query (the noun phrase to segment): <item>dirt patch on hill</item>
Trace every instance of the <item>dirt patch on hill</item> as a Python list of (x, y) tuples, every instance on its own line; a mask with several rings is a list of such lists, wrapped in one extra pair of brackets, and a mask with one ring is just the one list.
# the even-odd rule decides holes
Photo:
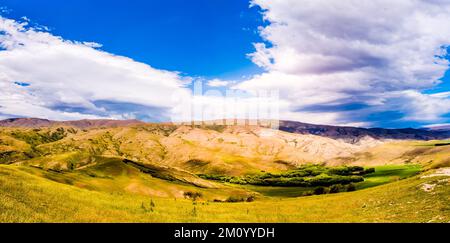
[(420, 178), (426, 178), (442, 176), (446, 176), (450, 177), (450, 167), (446, 168), (444, 168), (438, 169), (435, 173), (428, 175), (423, 176)]

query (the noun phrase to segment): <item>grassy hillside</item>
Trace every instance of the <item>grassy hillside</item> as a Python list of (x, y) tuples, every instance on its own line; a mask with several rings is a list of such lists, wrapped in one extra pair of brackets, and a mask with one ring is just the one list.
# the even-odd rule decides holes
[(10, 167), (28, 174), (59, 183), (89, 190), (117, 194), (132, 194), (155, 197), (184, 198), (184, 192), (196, 192), (201, 193), (203, 199), (208, 200), (225, 200), (231, 195), (243, 197), (249, 197), (252, 193), (246, 190), (230, 187), (210, 181), (204, 180), (186, 172), (160, 167), (145, 167), (115, 158), (95, 157), (95, 163), (89, 165), (73, 171), (67, 171), (47, 170), (36, 167), (20, 166), (10, 165)]
[(295, 134), (258, 127), (223, 127), (219, 129), (212, 127), (193, 127), (156, 124), (148, 124), (122, 127), (97, 127), (86, 129), (74, 127), (14, 128), (0, 128), (0, 163), (6, 164), (18, 162), (49, 169), (64, 170), (73, 170), (91, 163), (95, 156), (118, 157), (148, 164), (176, 167), (194, 174), (221, 174), (235, 176), (257, 173), (261, 171), (276, 172), (291, 169), (306, 163), (326, 163), (330, 165), (338, 165), (347, 164), (368, 166), (411, 163), (426, 165), (429, 169), (450, 166), (450, 144), (445, 141), (383, 141), (366, 138), (356, 145), (320, 136)]
[[(258, 127), (192, 127), (161, 124), (139, 124), (121, 127), (103, 127), (83, 128), (67, 126), (55, 126), (36, 128), (0, 128), (0, 222), (408, 222), (449, 221), (449, 179), (446, 171), (437, 176), (422, 177), (427, 174), (432, 175), (440, 167), (450, 167), (450, 141), (381, 141), (368, 138), (360, 140), (359, 145), (317, 136), (276, 132)], [(375, 165), (375, 172), (368, 172)]]
[(379, 142), (369, 141), (365, 144), (355, 145), (328, 138), (311, 135), (294, 134), (257, 127), (223, 127), (219, 129), (212, 127), (193, 127), (156, 124), (147, 124), (122, 127), (99, 127), (84, 129), (72, 127), (12, 128), (0, 128), (0, 163), (13, 163), (22, 162), (31, 165), (49, 169), (64, 170), (73, 170), (91, 163), (94, 156), (119, 157), (149, 164), (180, 168), (192, 173), (224, 174), (234, 176), (256, 173), (261, 171), (274, 172), (285, 170), (307, 163), (321, 163), (337, 156), (349, 156), (353, 153), (373, 146)]
[[(216, 203), (204, 200), (195, 202), (185, 199), (163, 198), (131, 193), (117, 193), (113, 190), (95, 191), (61, 183), (35, 175), (33, 169), (16, 166), (10, 166), (0, 165), (0, 222), (446, 222), (450, 221), (450, 191), (448, 176), (437, 176), (422, 178), (418, 176), (380, 186), (353, 192), (296, 198), (265, 198), (249, 203)], [(424, 191), (424, 184), (434, 185), (433, 191)], [(429, 176), (435, 171), (428, 171)]]

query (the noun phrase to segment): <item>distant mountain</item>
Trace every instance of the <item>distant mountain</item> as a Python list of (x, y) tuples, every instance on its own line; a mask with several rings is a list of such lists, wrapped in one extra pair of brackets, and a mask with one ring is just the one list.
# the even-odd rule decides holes
[(112, 120), (104, 119), (92, 120), (84, 119), (86, 120), (66, 121), (54, 121), (45, 119), (33, 118), (10, 118), (12, 119), (0, 120), (0, 127), (28, 127), (32, 128), (43, 127), (56, 126), (60, 125), (65, 126), (72, 126), (80, 128), (85, 128), (108, 127), (113, 127), (128, 126), (133, 125), (144, 124), (144, 122), (137, 120)]
[[(285, 132), (308, 135), (315, 135), (335, 139), (340, 139), (350, 143), (356, 143), (367, 136), (375, 139), (422, 140), (426, 140), (445, 139), (450, 138), (450, 126), (442, 126), (424, 129), (403, 128), (403, 129), (368, 128), (349, 127), (325, 125), (318, 125), (292, 121), (279, 121), (279, 129)], [(0, 121), (0, 127), (33, 127), (66, 126), (71, 126), (84, 129), (86, 128), (111, 127), (120, 127), (136, 125), (142, 125), (147, 123), (137, 120), (110, 120), (106, 119), (90, 120), (62, 121), (54, 121), (45, 119), (33, 118), (13, 118)]]
[(12, 119), (8, 119), (2, 120), (0, 122), (0, 126), (5, 127), (43, 127), (50, 126), (56, 123), (57, 122), (45, 119), (33, 118), (10, 118)]
[(66, 125), (73, 126), (81, 128), (103, 127), (116, 127), (129, 126), (134, 125), (145, 124), (144, 122), (137, 120), (112, 120), (103, 119), (99, 120), (87, 120), (69, 121), (61, 122)]
[(448, 125), (441, 125), (437, 126), (427, 127), (427, 130), (436, 131), (450, 131), (450, 124)]
[(302, 134), (309, 134), (332, 138), (335, 139), (342, 139), (348, 142), (354, 143), (367, 136), (377, 139), (398, 139), (403, 140), (407, 139), (418, 140), (429, 140), (450, 138), (450, 129), (448, 130), (440, 129), (442, 130), (418, 129), (409, 128), (399, 129), (369, 128), (346, 127), (323, 125), (317, 125), (298, 122), (290, 121), (280, 121), (279, 129), (288, 132)]

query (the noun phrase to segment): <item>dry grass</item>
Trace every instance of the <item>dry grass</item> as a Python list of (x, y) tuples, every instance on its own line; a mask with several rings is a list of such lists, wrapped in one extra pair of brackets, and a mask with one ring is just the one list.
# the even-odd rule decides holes
[[(263, 199), (250, 203), (216, 203), (204, 201), (193, 202), (185, 199), (161, 198), (132, 194), (101, 191), (93, 191), (55, 182), (27, 172), (20, 167), (2, 165), (0, 169), (0, 222), (426, 222), (430, 221), (443, 222), (450, 222), (450, 194), (448, 178), (435, 177), (431, 178), (425, 178), (415, 177), (381, 186), (355, 192), (287, 199)], [(423, 183), (433, 183), (437, 185), (432, 192), (426, 192), (421, 189)], [(151, 207), (151, 200), (155, 206)]]

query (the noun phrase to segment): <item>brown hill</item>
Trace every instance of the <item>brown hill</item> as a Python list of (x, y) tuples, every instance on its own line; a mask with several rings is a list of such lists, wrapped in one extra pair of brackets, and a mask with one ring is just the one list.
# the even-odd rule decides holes
[(2, 120), (0, 122), (0, 126), (3, 127), (45, 127), (50, 126), (56, 123), (55, 121), (51, 121), (46, 119), (34, 118), (12, 118), (8, 119)]
[(0, 120), (0, 127), (28, 127), (33, 128), (55, 126), (71, 126), (79, 128), (109, 127), (113, 127), (128, 126), (133, 125), (144, 124), (144, 122), (137, 120), (115, 120), (103, 119), (89, 120), (89, 119), (70, 121), (54, 121), (45, 119), (35, 118), (10, 118), (12, 119)]
[[(325, 163), (331, 165), (341, 165), (346, 164), (363, 165), (398, 164), (411, 162), (434, 165), (448, 164), (449, 146), (447, 142), (403, 140), (391, 140), (375, 139), (369, 136), (361, 137), (358, 142), (350, 143), (344, 140), (308, 134), (291, 133), (257, 126), (213, 126), (197, 127), (165, 124), (125, 123), (127, 126), (119, 126), (115, 123), (88, 123), (89, 128), (70, 126), (66, 123), (56, 123), (47, 127), (0, 127), (0, 163), (23, 163), (44, 168), (62, 170), (72, 170), (96, 164), (96, 156), (131, 160), (141, 164), (174, 169), (195, 174), (199, 173), (233, 175), (251, 174), (263, 171), (273, 172), (291, 169), (304, 163)], [(112, 127), (96, 126), (107, 124)], [(60, 124), (66, 124), (61, 128)]]
[[(342, 140), (349, 143), (356, 143), (367, 136), (379, 140), (387, 139), (406, 140), (437, 140), (450, 138), (450, 128), (447, 126), (430, 129), (417, 129), (411, 128), (395, 129), (373, 128), (346, 127), (342, 126), (318, 125), (292, 121), (279, 121), (279, 129), (285, 132), (309, 135), (313, 135)], [(71, 126), (79, 128), (93, 128), (104, 127), (108, 128), (115, 127), (120, 127), (147, 124), (138, 120), (110, 120), (106, 119), (90, 120), (60, 121), (54, 121), (45, 119), (33, 118), (12, 118), (0, 121), (0, 127), (29, 127), (33, 128), (55, 126)], [(207, 125), (200, 123), (196, 123), (198, 127), (207, 127)], [(181, 123), (173, 124), (178, 126), (187, 125), (191, 123)], [(239, 126), (232, 122), (227, 127)], [(170, 123), (161, 123), (161, 125), (170, 125)], [(226, 127), (218, 125), (217, 127)]]
[(106, 128), (100, 127), (93, 127), (86, 129), (52, 126), (53, 127), (31, 128), (5, 127), (0, 129), (0, 146), (3, 164), (24, 161), (36, 166), (67, 169), (85, 166), (94, 162), (92, 158), (96, 156), (113, 157), (127, 159), (141, 163), (182, 169), (194, 173), (204, 173), (238, 175), (262, 171), (274, 171), (285, 170), (304, 163), (322, 163), (336, 157), (348, 157), (354, 153), (376, 145), (381, 142), (368, 138), (365, 143), (357, 144), (352, 144), (329, 138), (312, 135), (295, 134), (258, 127), (232, 126), (219, 129), (215, 127), (195, 128), (188, 126), (182, 126), (150, 124), (115, 127)]

